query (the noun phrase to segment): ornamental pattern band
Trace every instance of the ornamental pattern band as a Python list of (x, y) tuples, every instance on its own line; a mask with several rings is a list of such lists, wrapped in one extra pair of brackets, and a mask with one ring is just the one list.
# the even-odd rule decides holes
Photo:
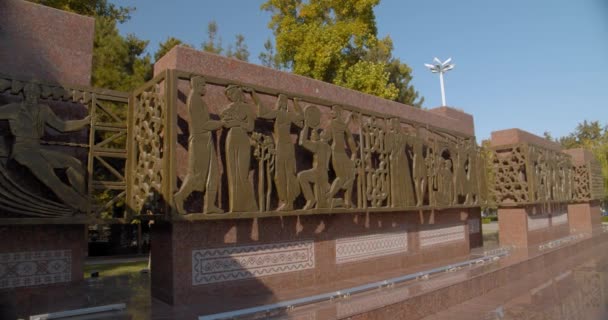
[(390, 255), (407, 253), (408, 247), (408, 235), (406, 231), (396, 232), (395, 233), (360, 236), (341, 238), (336, 240), (336, 263), (338, 264), (364, 260)]
[(230, 247), (196, 250), (192, 250), (192, 285), (201, 285), (229, 281), (249, 279), (315, 268), (314, 243), (311, 239), (303, 241)]
[(67, 282), (71, 282), (71, 250), (52, 250), (48, 251), (37, 251), (4, 253), (0, 254), (0, 289), (8, 288), (25, 287)]

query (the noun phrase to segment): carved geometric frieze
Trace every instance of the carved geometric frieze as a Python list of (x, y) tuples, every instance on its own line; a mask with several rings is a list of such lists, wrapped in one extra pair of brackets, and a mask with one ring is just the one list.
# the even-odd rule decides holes
[(589, 164), (590, 186), (590, 199), (594, 200), (598, 199), (602, 199), (605, 197), (604, 178), (601, 165), (595, 161), (591, 161)]
[(221, 282), (255, 278), (315, 268), (314, 243), (313, 239), (302, 241), (230, 247), (196, 250), (192, 250), (192, 285), (200, 285)]
[(493, 169), (495, 177), (493, 189), (499, 204), (506, 205), (557, 202), (567, 202), (571, 200), (574, 192), (576, 178), (570, 155), (561, 152), (526, 143), (521, 143), (509, 146), (495, 147), (494, 152)]
[(71, 250), (51, 250), (49, 251), (39, 251), (0, 253), (0, 289), (7, 288), (25, 287), (67, 282), (71, 282)]
[(574, 175), (573, 179), (574, 181), (574, 199), (583, 201), (591, 198), (591, 192), (590, 188), (591, 184), (590, 181), (589, 166), (582, 164), (584, 165), (575, 166), (574, 171)]
[(336, 240), (336, 263), (338, 264), (364, 260), (390, 255), (407, 253), (408, 247), (408, 233), (405, 231), (390, 233), (340, 238)]
[(432, 246), (446, 244), (463, 241), (465, 240), (465, 225), (457, 225), (455, 226), (429, 229), (420, 231), (419, 234), (420, 241), (420, 245), (422, 248)]
[(601, 165), (594, 159), (592, 159), (574, 167), (573, 182), (573, 199), (576, 201), (586, 201), (603, 199), (605, 195), (604, 182)]

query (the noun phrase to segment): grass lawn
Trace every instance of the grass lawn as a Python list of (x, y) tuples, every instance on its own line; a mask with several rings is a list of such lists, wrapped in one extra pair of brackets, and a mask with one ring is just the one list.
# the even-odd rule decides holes
[(89, 278), (92, 271), (98, 271), (100, 277), (111, 276), (124, 275), (132, 273), (139, 273), (139, 271), (148, 267), (148, 261), (141, 261), (137, 262), (133, 262), (116, 264), (108, 264), (86, 265), (84, 266), (85, 278)]

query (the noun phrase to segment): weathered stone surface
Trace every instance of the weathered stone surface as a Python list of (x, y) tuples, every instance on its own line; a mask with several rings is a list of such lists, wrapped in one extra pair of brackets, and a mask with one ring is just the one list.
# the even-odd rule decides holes
[(167, 69), (175, 69), (224, 78), (238, 82), (255, 83), (284, 92), (303, 94), (379, 112), (389, 115), (402, 117), (414, 121), (452, 130), (468, 136), (474, 136), (473, 116), (452, 108), (442, 107), (427, 111), (327, 83), (301, 76), (287, 73), (261, 66), (185, 47), (178, 46), (174, 48), (155, 64), (154, 73), (158, 74)]
[(548, 149), (556, 151), (561, 151), (561, 147), (558, 143), (550, 141), (541, 137), (535, 135), (523, 130), (514, 128), (515, 129), (510, 129), (495, 131), (491, 133), (491, 146), (494, 147), (511, 145), (515, 144), (524, 143), (532, 144)]
[(0, 62), (0, 73), (31, 79), (74, 85), (89, 85), (91, 77), (93, 43), (94, 29), (94, 19), (21, 0), (1, 0), (0, 5)]

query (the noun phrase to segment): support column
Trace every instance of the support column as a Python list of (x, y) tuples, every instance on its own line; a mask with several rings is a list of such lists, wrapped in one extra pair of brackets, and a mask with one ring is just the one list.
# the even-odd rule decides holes
[(592, 152), (586, 149), (580, 148), (564, 150), (564, 152), (571, 155), (574, 169), (573, 184), (573, 203), (569, 204), (568, 209), (568, 217), (570, 225), (570, 231), (573, 233), (582, 233), (591, 235), (598, 231), (601, 225), (601, 218), (600, 201), (604, 196), (604, 189), (603, 178), (600, 166)]
[(499, 208), (498, 211), (499, 233), (499, 242), (501, 246), (528, 247), (528, 214), (526, 209), (522, 207), (518, 207), (516, 208)]
[(568, 205), (568, 217), (570, 225), (570, 233), (577, 233), (594, 234), (594, 229), (596, 233), (601, 225), (601, 213), (599, 200), (582, 203), (577, 203)]

